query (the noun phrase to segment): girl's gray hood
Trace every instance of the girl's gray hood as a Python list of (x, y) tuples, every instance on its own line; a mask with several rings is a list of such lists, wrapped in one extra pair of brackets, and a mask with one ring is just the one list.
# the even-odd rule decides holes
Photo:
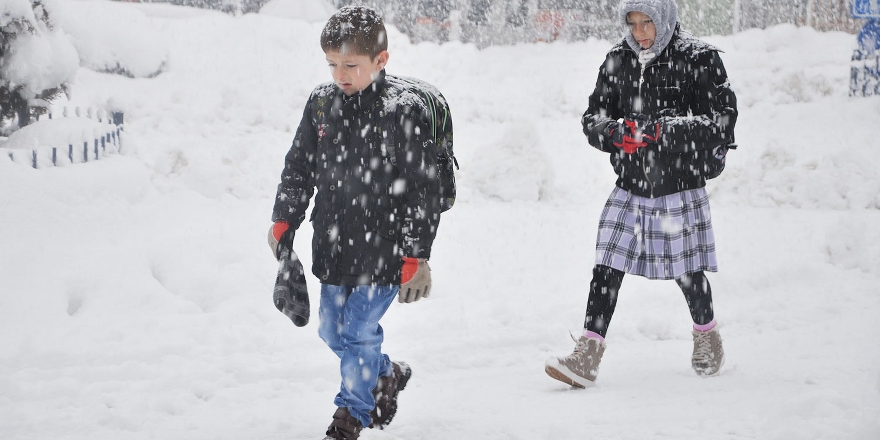
[(637, 54), (643, 50), (639, 44), (633, 37), (629, 27), (626, 22), (626, 16), (628, 12), (636, 11), (641, 12), (649, 16), (653, 20), (656, 30), (655, 44), (649, 49), (656, 55), (659, 55), (671, 40), (678, 21), (677, 6), (674, 0), (622, 0), (619, 7), (619, 20), (624, 30), (626, 40), (629, 45)]

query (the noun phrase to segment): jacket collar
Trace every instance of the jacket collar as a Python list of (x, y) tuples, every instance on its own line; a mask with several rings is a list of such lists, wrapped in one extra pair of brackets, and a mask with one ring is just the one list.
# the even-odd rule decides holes
[(337, 94), (342, 99), (343, 110), (356, 110), (366, 108), (377, 100), (381, 93), (386, 81), (386, 76), (384, 68), (379, 73), (373, 83), (363, 90), (350, 96), (346, 96), (341, 90), (337, 90)]

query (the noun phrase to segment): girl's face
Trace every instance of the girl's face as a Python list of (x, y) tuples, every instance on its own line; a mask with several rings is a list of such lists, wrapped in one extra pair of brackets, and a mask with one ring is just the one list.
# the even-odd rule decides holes
[(366, 55), (360, 55), (352, 53), (343, 53), (336, 51), (328, 51), (325, 54), (335, 84), (348, 96), (350, 96), (363, 90), (370, 86), (379, 73), (385, 66), (388, 60), (388, 51), (381, 52), (373, 59)]
[(654, 44), (656, 36), (656, 29), (652, 19), (647, 15), (641, 12), (633, 11), (628, 13), (627, 12), (626, 21), (634, 38), (640, 45), (644, 49), (650, 48)]

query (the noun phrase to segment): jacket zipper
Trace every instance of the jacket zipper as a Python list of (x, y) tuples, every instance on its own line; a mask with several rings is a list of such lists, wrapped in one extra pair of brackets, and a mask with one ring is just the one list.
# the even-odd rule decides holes
[[(646, 166), (646, 154), (640, 154), (642, 161), (642, 170), (646, 181), (649, 185), (650, 189), (650, 195), (653, 199), (654, 187), (653, 182), (650, 180)], [(644, 83), (644, 75), (647, 65), (643, 64), (642, 63), (641, 67), (639, 83), (639, 90), (638, 94), (639, 102), (639, 111), (643, 110), (642, 109), (642, 86)]]

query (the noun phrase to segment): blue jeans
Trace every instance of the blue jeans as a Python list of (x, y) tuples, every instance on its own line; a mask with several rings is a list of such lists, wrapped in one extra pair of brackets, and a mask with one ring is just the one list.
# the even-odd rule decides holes
[(370, 413), (376, 404), (372, 392), (375, 387), (379, 376), (388, 376), (392, 371), (391, 361), (381, 350), (384, 334), (379, 322), (398, 293), (400, 286), (374, 286), (370, 285), (348, 286), (339, 286), (322, 284), (319, 314), (320, 320), (319, 335), (340, 359), (341, 386), (334, 402), (337, 407), (345, 408), (366, 427), (371, 423)]

